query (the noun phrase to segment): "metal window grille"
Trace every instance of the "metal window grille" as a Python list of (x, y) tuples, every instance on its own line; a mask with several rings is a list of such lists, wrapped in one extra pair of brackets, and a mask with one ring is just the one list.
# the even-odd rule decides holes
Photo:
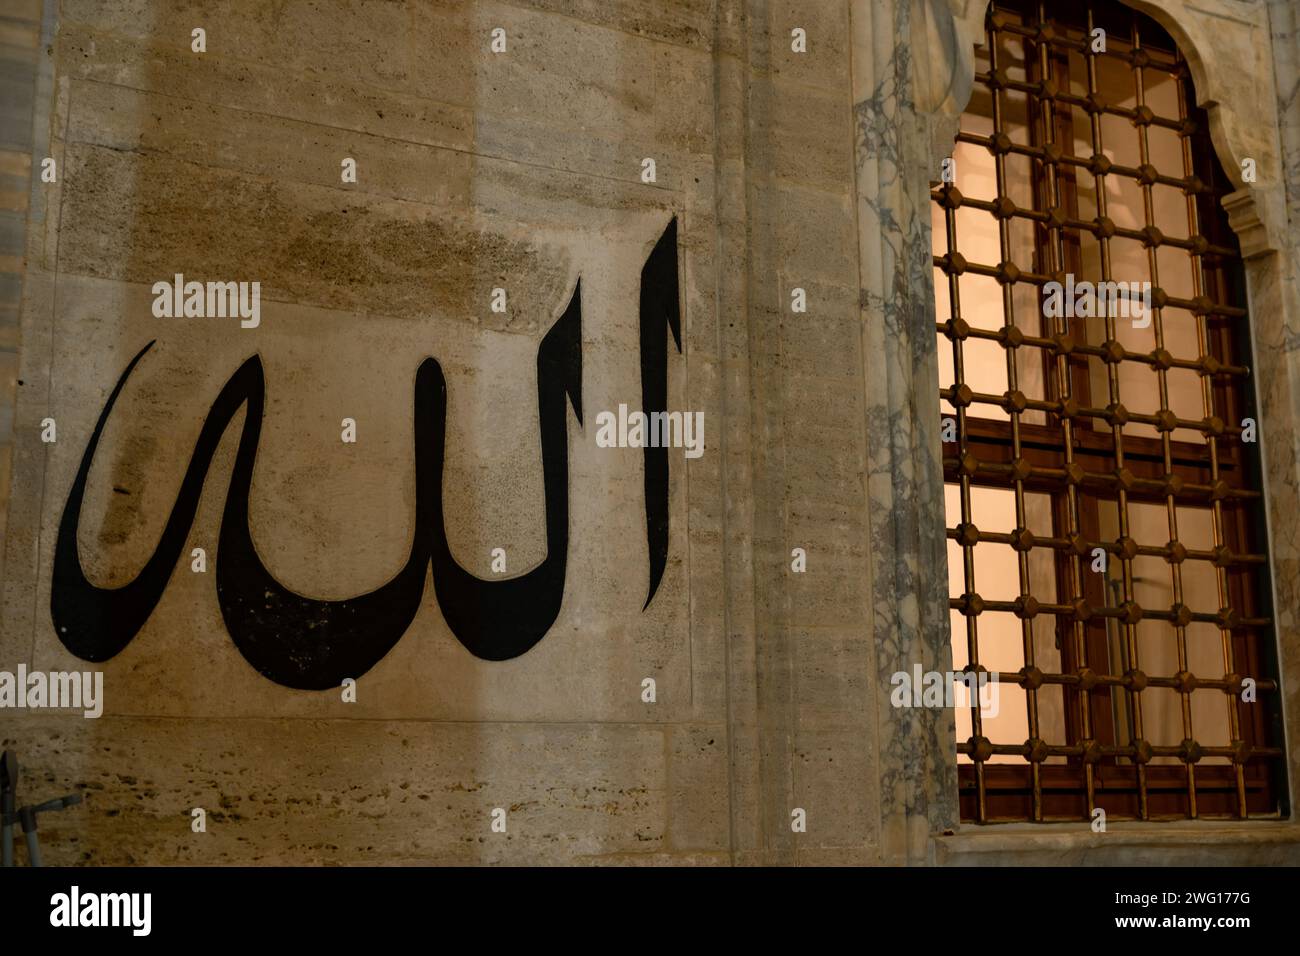
[[(1240, 254), (1218, 199), (1232, 188), (1216, 161), (1187, 67), (1170, 37), (1153, 21), (1113, 2), (1074, 5), (1066, 16), (1049, 15), (1044, 3), (998, 3), (991, 8), (977, 59), (976, 88), (954, 151), (954, 176), (932, 189), (939, 342), (955, 667), (996, 677), (1000, 703), (996, 717), (974, 697), (958, 714), (961, 818), (975, 822), (1093, 820), (1099, 807), (1109, 820), (1273, 816), (1286, 811), (1259, 459), (1248, 422), (1254, 418)], [(1064, 293), (1121, 281), (1112, 298), (1075, 301)]]

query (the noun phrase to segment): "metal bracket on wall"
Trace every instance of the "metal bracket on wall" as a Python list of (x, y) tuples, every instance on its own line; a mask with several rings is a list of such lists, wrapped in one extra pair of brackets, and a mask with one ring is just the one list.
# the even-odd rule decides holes
[(26, 842), (29, 865), (37, 867), (42, 866), (37, 833), (37, 815), (41, 813), (62, 810), (80, 803), (82, 799), (81, 794), (70, 794), (38, 804), (15, 808), (19, 768), (16, 756), (13, 751), (6, 750), (0, 758), (0, 842), (0, 865), (7, 867), (14, 866), (13, 853), (13, 828), (16, 823), (21, 824)]

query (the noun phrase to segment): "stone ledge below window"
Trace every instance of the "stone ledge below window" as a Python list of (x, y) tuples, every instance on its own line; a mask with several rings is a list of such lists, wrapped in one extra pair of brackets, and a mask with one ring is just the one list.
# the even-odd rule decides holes
[(1300, 823), (1292, 821), (1231, 822), (1185, 821), (1173, 823), (1112, 823), (1105, 833), (1092, 833), (1088, 824), (1041, 824), (1015, 823), (984, 826), (964, 825), (952, 834), (932, 837), (932, 859), (940, 866), (1050, 865), (1075, 866), (1116, 865), (1149, 865), (1155, 861), (1163, 866), (1300, 865)]

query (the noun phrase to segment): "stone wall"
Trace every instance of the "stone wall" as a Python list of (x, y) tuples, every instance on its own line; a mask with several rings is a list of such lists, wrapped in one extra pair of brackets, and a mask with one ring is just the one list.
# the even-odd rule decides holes
[[(958, 825), (951, 713), (895, 710), (887, 704), (891, 672), (950, 667), (927, 194), (968, 93), (978, 0), (760, 0), (192, 3), (181, 0), (52, 0), (20, 17), (49, 55), (29, 56), (31, 155), (56, 160), (57, 182), (31, 184), (20, 331), (0, 342), (18, 362), (0, 616), (0, 669), (103, 670), (105, 714), (0, 711), (0, 742), (19, 751), (29, 796), (83, 790), (88, 801), (42, 825), (49, 863), (583, 863), (786, 864), (1134, 861), (1161, 845), (1171, 861), (1215, 845), (1222, 858), (1294, 859), (1298, 831), (1286, 820), (1255, 829), (1116, 827), (1104, 846), (1085, 826), (971, 830)], [(249, 358), (259, 358), (266, 387), (246, 522), (260, 562), (289, 593), (345, 606), (403, 576), (420, 520), (418, 384), (432, 357), (446, 378), (447, 426), (441, 495), (452, 558), (484, 582), (514, 580), (553, 560), (542, 461), (547, 423), (563, 420), (568, 510), (563, 603), (541, 642), (506, 661), (471, 654), (447, 620), (457, 597), (420, 565), (414, 620), (354, 689), (297, 690), (258, 672), (254, 646), (236, 643), (219, 604), (222, 527), (248, 408), (240, 406), (217, 443), (163, 596), (133, 640), (104, 663), (86, 663), (67, 651), (51, 617), (53, 567), (66, 504), (108, 396), (137, 355), (89, 465), (77, 539), (80, 564), (93, 586), (125, 587), (150, 565), (219, 392)], [(666, 337), (668, 408), (704, 412), (704, 455), (668, 454), (667, 553), (655, 593), (643, 452), (596, 444), (598, 413), (642, 405), (641, 268), (675, 219), (682, 341)], [(229, 318), (155, 318), (153, 285), (178, 273), (191, 280), (260, 281), (261, 324), (250, 329)], [(1223, 6), (1225, 48), (1279, 67), (1267, 90), (1285, 89), (1294, 64), (1243, 37), (1294, 45), (1294, 30), (1261, 3), (1207, 0), (1170, 27)], [(581, 395), (546, 419), (538, 354), (580, 282)], [(1264, 137), (1295, 104), (1270, 97), (1271, 120), (1236, 116), (1221, 98), (1221, 135), (1290, 155), (1293, 135)], [(1296, 714), (1296, 629), (1282, 634), (1290, 718)], [(1265, 233), (1283, 234), (1266, 198), (1246, 195)], [(1274, 240), (1256, 290), (1295, 255)], [(1200, 20), (1177, 35), (1197, 57), (1209, 28)], [(1272, 195), (1300, 196), (1292, 162)], [(207, 811), (206, 833), (192, 831), (192, 809)], [(1293, 282), (1277, 315), (1295, 317)], [(343, 419), (356, 421), (356, 442), (341, 441)], [(1274, 441), (1295, 452), (1278, 415)]]
[[(847, 4), (288, 3), (62, 2), (58, 11), (48, 149), (61, 175), (36, 189), (30, 228), (0, 662), (43, 670), (104, 669), (104, 717), (5, 712), (3, 738), (28, 765), (32, 790), (87, 789), (87, 805), (49, 821), (47, 858), (54, 862), (839, 862), (877, 858), (866, 608), (865, 447)], [(161, 600), (133, 642), (102, 666), (82, 663), (62, 646), (51, 622), (51, 578), (62, 511), (105, 400), (130, 361), (149, 343), (109, 416), (88, 477), (77, 544), (86, 577), (99, 588), (128, 585), (154, 554), (210, 408), (226, 380), (253, 354), (264, 366), (266, 402), (248, 512), (260, 560), (288, 590), (337, 602), (382, 586), (402, 568), (416, 521), (412, 404), (417, 367), (434, 356), (447, 378), (445, 505), (449, 546), (466, 571), (486, 580), (528, 572), (548, 555), (538, 429), (538, 347), (581, 278), (582, 423), (567, 415), (571, 515), (563, 606), (543, 641), (512, 661), (478, 660), (448, 631), (431, 579), (407, 633), (357, 684), (356, 695), (286, 688), (254, 671), (227, 634), (215, 594), (218, 537), (243, 410), (219, 443), (178, 562)], [(682, 344), (668, 349), (669, 408), (704, 411), (706, 452), (696, 460), (671, 452), (667, 570), (649, 607), (642, 453), (596, 447), (596, 413), (640, 404), (638, 302), (641, 266), (673, 216), (679, 226)], [(263, 309), (257, 329), (219, 318), (155, 318), (152, 285), (177, 273), (193, 280), (260, 280)], [(806, 547), (811, 572), (792, 582), (790, 551)], [(789, 819), (795, 807), (811, 821), (796, 844)], [(790, 313), (793, 287), (807, 290), (808, 313)], [(208, 832), (191, 832), (193, 807), (207, 809)], [(807, 30), (808, 53), (791, 51), (792, 28)], [(507, 312), (491, 311), (492, 289), (507, 289)], [(190, 569), (193, 547), (211, 556), (206, 572)], [(491, 549), (505, 549), (507, 572), (493, 575)], [(357, 442), (340, 441), (342, 419), (357, 421)], [(504, 835), (489, 828), (496, 807), (508, 810)], [(356, 159), (357, 182), (342, 182), (340, 162)], [(206, 30), (206, 51), (191, 50), (193, 28)], [(491, 51), (493, 29), (505, 30), (506, 52)], [(656, 680), (656, 702), (643, 701), (643, 679)]]
[[(49, 73), (40, 56), (42, 33), (42, 3), (38, 0), (10, 3), (0, 18), (0, 71), (4, 79), (0, 103), (0, 536), (4, 536), (13, 452), (13, 414), (18, 378), (20, 312), (23, 284), (26, 228), (32, 177), (32, 163), (44, 125), (48, 124)], [(0, 547), (0, 582), (3, 578), (4, 549)], [(42, 210), (36, 209), (32, 217), (38, 219)]]

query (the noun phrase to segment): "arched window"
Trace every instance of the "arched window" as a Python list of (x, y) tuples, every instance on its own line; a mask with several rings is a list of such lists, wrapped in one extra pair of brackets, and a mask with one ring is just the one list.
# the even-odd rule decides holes
[(1275, 652), (1244, 284), (1238, 248), (1219, 201), (1232, 188), (1215, 157), (1187, 67), (1170, 36), (1154, 22), (1113, 1), (1072, 5), (995, 2), (976, 56), (977, 81), (944, 182), (934, 189), (932, 207), (954, 666), (996, 675), (995, 694), (957, 709), (960, 800), (964, 820), (1089, 820), (1100, 807), (1108, 820), (1276, 816), (1285, 799)]

